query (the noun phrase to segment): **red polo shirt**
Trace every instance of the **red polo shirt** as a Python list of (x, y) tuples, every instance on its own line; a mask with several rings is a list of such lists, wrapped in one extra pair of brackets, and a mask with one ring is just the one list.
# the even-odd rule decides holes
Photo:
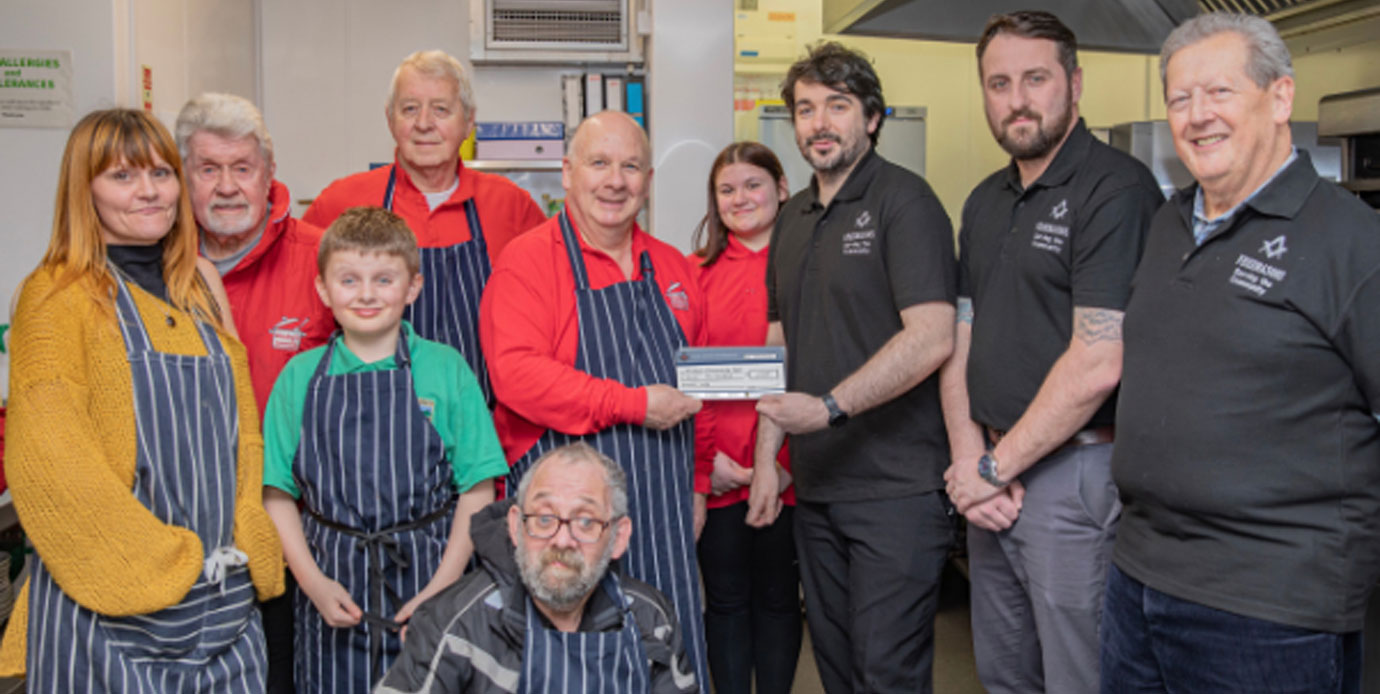
[(527, 192), (502, 176), (466, 169), (461, 161), (457, 166), (458, 186), (450, 197), (434, 210), (430, 209), (423, 193), (417, 189), (401, 165), (381, 167), (336, 180), (323, 190), (303, 216), (303, 220), (325, 228), (348, 208), (365, 205), (382, 206), (390, 169), (397, 170), (392, 209), (410, 225), (421, 247), (446, 247), (469, 241), (471, 236), (463, 202), (474, 198), (491, 262), (495, 261), (508, 242), (525, 231), (545, 221), (546, 217)]
[[(574, 435), (590, 434), (620, 423), (642, 423), (646, 415), (646, 389), (631, 388), (613, 380), (596, 378), (574, 368), (579, 338), (574, 279), (556, 216), (511, 242), (495, 266), (481, 302), (480, 337), (496, 399), (493, 421), (510, 464), (522, 456), (548, 428)], [(642, 279), (637, 260), (645, 249), (651, 256), (657, 283), (671, 308), (690, 345), (704, 345), (705, 304), (689, 265), (678, 250), (633, 226), (632, 250), (635, 268), (632, 280)], [(581, 237), (580, 246), (592, 289), (600, 289), (627, 280), (615, 260), (601, 251), (588, 246)]]
[[(759, 346), (765, 343), (767, 331), (765, 279), (769, 253), (769, 247), (753, 252), (730, 233), (727, 247), (713, 264), (706, 267), (700, 264), (703, 259), (693, 254), (686, 256), (694, 271), (707, 305), (706, 344), (712, 346)], [(758, 417), (755, 401), (707, 401), (696, 419), (696, 447), (695, 492), (709, 494), (713, 460), (717, 451), (722, 451), (737, 463), (749, 468), (753, 466)], [(708, 508), (718, 508), (745, 501), (749, 495), (749, 486), (744, 486), (708, 499)], [(784, 503), (795, 504), (793, 485), (782, 496)], [(778, 459), (789, 470), (787, 447), (783, 447)]]

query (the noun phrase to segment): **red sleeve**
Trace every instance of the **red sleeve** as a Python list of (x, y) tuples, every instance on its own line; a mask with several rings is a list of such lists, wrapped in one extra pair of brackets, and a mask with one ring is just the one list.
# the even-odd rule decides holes
[(310, 205), (301, 218), (305, 222), (324, 229), (329, 226), (342, 211), (332, 198), (332, 186), (328, 186)]
[[(640, 423), (645, 419), (646, 397), (644, 388), (629, 388), (614, 380), (595, 378), (573, 367), (578, 341), (573, 276), (558, 236), (553, 239), (554, 221), (510, 243), (509, 250), (496, 266), (481, 300), (480, 327), (481, 343), (498, 403), (534, 426), (575, 434), (593, 433), (618, 423)], [(512, 440), (513, 431), (495, 416), (506, 447), (520, 443)]]

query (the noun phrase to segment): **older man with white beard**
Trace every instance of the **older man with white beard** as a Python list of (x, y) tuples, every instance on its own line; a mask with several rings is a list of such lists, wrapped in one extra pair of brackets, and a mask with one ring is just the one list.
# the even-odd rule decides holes
[[(287, 187), (274, 179), (273, 143), (258, 109), (249, 100), (229, 94), (205, 93), (186, 103), (174, 127), (201, 238), (201, 254), (213, 263), (222, 276), (237, 331), (247, 350), (255, 397), (261, 417), (277, 376), (292, 356), (325, 342), (335, 327), (333, 316), (319, 299), (314, 286), (317, 247), (323, 230), (290, 216), (291, 199)], [(278, 694), (293, 692), (292, 583), (285, 595), (262, 604), (269, 659), (268, 691)]]
[(201, 239), (201, 254), (213, 263), (222, 275), (238, 334), (248, 350), (252, 380), (260, 414), (264, 409), (274, 382), (287, 361), (297, 353), (325, 342), (334, 328), (334, 320), (315, 292), (316, 252), (322, 230), (290, 216), (291, 199), (287, 187), (274, 179), (273, 143), (258, 109), (249, 100), (229, 94), (205, 93), (189, 101), (180, 112), (175, 129)]
[(523, 477), (513, 498), (496, 503), (474, 515), (470, 530), (481, 567), (421, 606), (410, 621), (403, 651), (376, 691), (382, 694), (406, 692), (511, 692), (516, 691), (599, 692), (699, 692), (688, 663), (672, 604), (653, 587), (609, 568), (611, 561), (626, 552), (633, 529), (627, 510), (626, 478), (621, 466), (583, 442), (554, 449), (539, 458)]

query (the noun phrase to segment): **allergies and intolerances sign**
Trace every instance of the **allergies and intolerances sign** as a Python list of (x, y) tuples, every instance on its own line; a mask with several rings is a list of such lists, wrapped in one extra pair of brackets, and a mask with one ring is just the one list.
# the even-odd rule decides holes
[(66, 50), (22, 50), (0, 49), (0, 127), (68, 128), (72, 125), (75, 108), (72, 86), (71, 52)]

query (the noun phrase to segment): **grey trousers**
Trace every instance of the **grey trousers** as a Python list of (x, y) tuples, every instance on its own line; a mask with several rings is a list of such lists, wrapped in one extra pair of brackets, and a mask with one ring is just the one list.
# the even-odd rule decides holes
[(1027, 490), (1020, 516), (1012, 528), (996, 534), (969, 525), (968, 543), (971, 589), (971, 613), (975, 655), (980, 680), (990, 694), (1040, 693), (1059, 694), (1095, 694), (1099, 688), (1099, 632), (1103, 592), (1121, 506), (1110, 472), (1111, 444), (1065, 447), (1050, 455), (1019, 477)]

